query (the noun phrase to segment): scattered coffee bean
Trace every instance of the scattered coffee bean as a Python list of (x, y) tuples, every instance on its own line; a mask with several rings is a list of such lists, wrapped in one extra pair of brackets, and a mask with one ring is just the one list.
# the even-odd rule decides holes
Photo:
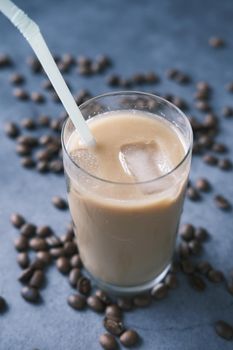
[(46, 239), (46, 243), (48, 244), (49, 249), (52, 248), (54, 248), (61, 247), (62, 243), (59, 237), (58, 237), (54, 235), (50, 236), (49, 235)]
[(45, 97), (40, 93), (36, 92), (32, 92), (31, 95), (31, 100), (36, 103), (41, 103), (45, 102)]
[(122, 309), (124, 311), (129, 311), (133, 309), (133, 302), (132, 298), (122, 297), (117, 299), (117, 303), (121, 310)]
[(172, 79), (176, 79), (177, 75), (178, 77), (179, 71), (176, 69), (172, 68), (168, 70), (167, 69), (166, 75), (169, 79), (174, 80)]
[(35, 270), (31, 278), (30, 279), (29, 286), (31, 287), (38, 288), (38, 289), (42, 287), (44, 280), (44, 275), (43, 271), (39, 270)]
[(193, 239), (194, 237), (194, 229), (193, 225), (189, 224), (184, 224), (180, 227), (179, 232), (179, 233), (183, 240), (187, 241), (187, 242)]
[(39, 126), (44, 127), (45, 127), (49, 126), (50, 122), (50, 117), (46, 115), (40, 115), (37, 122)]
[(3, 68), (10, 67), (13, 63), (9, 55), (5, 54), (0, 54), (0, 68)]
[(225, 321), (220, 320), (216, 322), (215, 326), (215, 330), (218, 335), (226, 340), (232, 340), (233, 338), (233, 327)]
[(215, 143), (212, 145), (212, 149), (211, 147), (212, 151), (213, 151), (217, 153), (223, 153), (227, 152), (227, 148), (226, 145), (225, 145), (221, 143)]
[(65, 256), (70, 257), (77, 253), (77, 246), (75, 242), (66, 242), (64, 245), (64, 250)]
[(201, 241), (193, 240), (189, 242), (188, 245), (191, 253), (195, 255), (201, 254), (200, 253), (202, 249), (202, 247), (200, 242)]
[(123, 324), (120, 320), (112, 319), (105, 317), (103, 321), (103, 324), (106, 330), (112, 334), (112, 335), (119, 336), (123, 333), (124, 329), (124, 325)]
[(107, 307), (105, 311), (105, 315), (107, 318), (117, 320), (121, 320), (122, 316), (122, 312), (119, 306), (115, 304), (114, 304), (107, 306)]
[(25, 145), (19, 144), (17, 144), (16, 149), (16, 153), (20, 156), (29, 156), (31, 153), (31, 147)]
[(52, 203), (57, 209), (64, 210), (68, 208), (68, 206), (67, 201), (62, 198), (58, 196), (54, 196), (52, 199)]
[(70, 261), (71, 265), (74, 269), (74, 267), (80, 268), (82, 267), (82, 263), (81, 258), (79, 254), (74, 254), (76, 255), (73, 255)]
[(19, 144), (31, 147), (33, 147), (37, 146), (38, 142), (37, 138), (32, 136), (23, 135), (23, 136), (18, 137), (17, 141), (18, 141)]
[(203, 157), (203, 160), (206, 164), (211, 165), (216, 165), (218, 163), (218, 159), (214, 156), (209, 154), (205, 154)]
[(203, 192), (207, 192), (209, 191), (211, 187), (209, 181), (207, 179), (203, 178), (199, 178), (195, 183), (195, 185), (196, 189)]
[(17, 261), (20, 267), (24, 269), (25, 269), (29, 266), (30, 260), (28, 254), (25, 252), (21, 252), (23, 253), (19, 253), (17, 257)]
[(195, 107), (199, 110), (203, 112), (207, 112), (211, 110), (211, 108), (208, 102), (206, 101), (200, 100), (196, 102)]
[(21, 236), (17, 237), (14, 241), (14, 245), (16, 250), (20, 252), (23, 251), (27, 250), (28, 248), (28, 242), (27, 238), (23, 236)]
[(164, 282), (166, 286), (170, 289), (174, 289), (177, 288), (178, 284), (178, 281), (176, 275), (173, 273), (168, 273), (166, 277), (165, 278)]
[(219, 283), (223, 281), (224, 277), (223, 273), (220, 271), (211, 269), (210, 271), (209, 269), (207, 276), (209, 280), (210, 281), (214, 283)]
[(63, 164), (61, 160), (54, 160), (49, 163), (49, 167), (50, 171), (54, 172), (52, 173), (56, 173), (58, 174), (63, 172)]
[(189, 260), (183, 260), (181, 261), (181, 265), (182, 271), (186, 274), (192, 274), (194, 271), (195, 270), (193, 265), (191, 261)]
[(225, 158), (226, 159), (219, 159), (218, 162), (218, 167), (223, 170), (228, 170), (232, 169), (232, 163), (229, 159)]
[(83, 276), (84, 277), (80, 277), (77, 284), (77, 288), (79, 292), (86, 295), (90, 293), (91, 289), (91, 283), (89, 279)]
[(188, 198), (192, 201), (197, 201), (201, 199), (199, 198), (201, 198), (199, 193), (195, 188), (191, 187), (189, 187), (186, 192)]
[(36, 165), (36, 170), (41, 173), (43, 174), (47, 173), (49, 169), (48, 164), (46, 161), (38, 161)]
[(100, 313), (102, 313), (103, 312), (105, 308), (105, 304), (96, 296), (95, 295), (93, 296), (89, 296), (87, 299), (87, 303), (90, 308), (94, 311)]
[(214, 48), (220, 48), (225, 46), (225, 42), (222, 38), (215, 36), (217, 37), (211, 37), (209, 40), (209, 45)]
[(46, 265), (45, 261), (37, 257), (33, 260), (33, 261), (30, 266), (33, 270), (43, 270)]
[(107, 84), (110, 86), (114, 86), (112, 87), (119, 86), (120, 81), (120, 77), (118, 75), (112, 74), (113, 75), (109, 75), (107, 78)]
[(198, 263), (196, 267), (197, 271), (202, 274), (205, 275), (207, 275), (210, 270), (212, 270), (212, 267), (210, 263), (206, 261), (202, 261)]
[(77, 283), (79, 279), (81, 276), (81, 270), (78, 268), (74, 268), (70, 271), (69, 276), (69, 282), (72, 287), (76, 287), (77, 285)]
[(45, 251), (38, 251), (36, 255), (37, 259), (41, 260), (44, 264), (45, 265), (49, 265), (49, 264), (51, 261), (51, 257), (49, 252)]
[(130, 330), (126, 330), (120, 337), (120, 341), (123, 346), (127, 347), (131, 347), (136, 345), (139, 341), (139, 337), (138, 333), (134, 330), (128, 329)]
[(224, 197), (221, 195), (216, 195), (214, 198), (215, 204), (216, 202), (217, 207), (223, 210), (227, 211), (231, 209), (231, 205), (229, 201)]
[(21, 228), (24, 225), (25, 221), (24, 217), (21, 215), (17, 213), (13, 213), (12, 215), (11, 213), (10, 220), (12, 225), (17, 228)]
[(29, 95), (28, 94), (24, 89), (20, 88), (17, 88), (13, 90), (13, 93), (14, 97), (15, 97), (20, 100), (25, 101), (29, 99)]
[(85, 308), (86, 304), (86, 297), (85, 297), (82, 295), (77, 294), (73, 294), (68, 297), (67, 301), (70, 307), (71, 306), (73, 309), (78, 310), (83, 310)]
[(182, 242), (179, 244), (178, 251), (179, 255), (181, 258), (185, 258), (189, 257), (190, 253), (189, 247), (187, 243), (188, 242)]
[(22, 235), (27, 238), (29, 238), (33, 236), (34, 235), (35, 235), (36, 230), (36, 226), (33, 224), (29, 223), (25, 223), (25, 225), (24, 223), (22, 227), (21, 225), (20, 231), (21, 235)]
[(58, 258), (56, 262), (57, 269), (62, 273), (65, 274), (69, 273), (70, 269), (71, 269), (69, 260), (66, 257), (62, 256)]
[(51, 248), (50, 251), (50, 256), (51, 254), (52, 258), (57, 259), (60, 257), (63, 257), (65, 255), (64, 250), (64, 249), (60, 247), (55, 247), (57, 248)]
[(31, 266), (29, 266), (29, 267), (23, 270), (20, 275), (18, 279), (21, 283), (27, 283), (29, 281), (33, 274), (35, 269)]
[(36, 237), (37, 238), (32, 238), (29, 243), (31, 249), (35, 251), (43, 251), (48, 249), (48, 246), (46, 240), (42, 238)]
[(7, 307), (7, 304), (5, 299), (1, 296), (0, 297), (0, 314), (6, 311)]
[(143, 294), (141, 295), (135, 296), (133, 299), (134, 305), (138, 307), (147, 307), (151, 302), (151, 298), (149, 294)]
[(39, 61), (36, 57), (28, 57), (27, 62), (27, 63), (31, 69), (33, 73), (38, 73), (42, 71), (42, 67)]
[(40, 238), (45, 238), (50, 236), (53, 235), (53, 231), (51, 227), (49, 226), (40, 226), (38, 227), (37, 227), (36, 231), (36, 235)]
[(158, 284), (154, 286), (151, 292), (151, 294), (153, 298), (158, 300), (162, 299), (166, 297), (168, 293), (168, 289), (166, 285), (163, 283), (158, 283)]
[(26, 168), (30, 168), (30, 169), (34, 167), (35, 166), (35, 162), (34, 161), (30, 156), (25, 156), (27, 157), (22, 157), (20, 162), (22, 166)]
[(232, 117), (233, 115), (233, 107), (227, 106), (226, 105), (223, 109), (222, 113), (224, 117), (229, 118), (227, 117)]
[(39, 291), (36, 288), (28, 286), (26, 286), (22, 288), (21, 293), (22, 296), (26, 301), (34, 303), (38, 301), (40, 297)]
[(108, 294), (102, 290), (98, 289), (97, 289), (95, 293), (95, 294), (105, 305), (109, 305), (111, 304), (111, 300)]
[(105, 333), (100, 336), (99, 341), (100, 345), (106, 350), (117, 350), (118, 348), (118, 344), (116, 340), (113, 335), (106, 333)]
[(200, 242), (201, 242), (205, 241), (208, 237), (208, 233), (206, 229), (202, 227), (199, 227), (195, 229), (195, 239)]
[(206, 289), (206, 285), (203, 279), (199, 276), (195, 274), (193, 274), (189, 276), (189, 282), (192, 288), (198, 291), (204, 291)]
[(16, 123), (12, 122), (7, 122), (4, 126), (4, 130), (7, 136), (9, 136), (11, 138), (16, 138), (20, 133), (19, 129)]

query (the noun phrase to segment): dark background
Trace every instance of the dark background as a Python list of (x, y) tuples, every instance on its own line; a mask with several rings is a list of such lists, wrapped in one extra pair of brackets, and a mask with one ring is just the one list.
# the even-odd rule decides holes
[[(233, 105), (232, 97), (224, 88), (225, 84), (233, 80), (232, 64), (233, 42), (232, 33), (233, 5), (232, 0), (219, 1), (153, 0), (116, 1), (104, 0), (54, 1), (22, 0), (17, 2), (30, 16), (38, 22), (52, 52), (59, 54), (69, 51), (76, 56), (82, 54), (94, 57), (100, 53), (108, 53), (114, 62), (113, 71), (129, 77), (134, 71), (146, 72), (152, 69), (165, 79), (165, 70), (171, 67), (176, 67), (189, 72), (193, 78), (194, 83), (186, 87), (180, 86), (166, 79), (153, 88), (141, 90), (152, 90), (159, 93), (171, 92), (192, 102), (196, 81), (207, 80), (214, 88), (212, 103), (220, 119), (224, 119), (221, 113), (223, 105)], [(31, 350), (35, 348), (42, 350), (55, 350), (98, 349), (98, 337), (104, 330), (101, 323), (101, 317), (90, 311), (76, 312), (67, 306), (66, 299), (71, 290), (66, 280), (52, 267), (49, 271), (49, 281), (47, 287), (42, 293), (44, 303), (39, 306), (30, 305), (20, 298), (20, 286), (16, 279), (19, 273), (12, 241), (18, 234), (8, 221), (11, 212), (19, 212), (34, 223), (51, 225), (61, 235), (70, 219), (68, 213), (61, 213), (52, 207), (50, 199), (53, 195), (65, 195), (65, 187), (64, 178), (51, 175), (44, 177), (32, 171), (22, 169), (15, 153), (15, 144), (4, 136), (2, 125), (8, 120), (18, 121), (24, 117), (37, 116), (41, 111), (57, 117), (64, 109), (50, 101), (39, 107), (32, 102), (25, 104), (14, 99), (8, 79), (11, 73), (19, 70), (29, 76), (25, 88), (31, 91), (41, 91), (41, 77), (30, 75), (25, 61), (27, 56), (32, 54), (29, 45), (1, 14), (0, 19), (0, 52), (9, 53), (17, 63), (14, 69), (0, 71), (0, 185), (0, 295), (5, 296), (9, 304), (9, 311), (0, 317), (0, 350)], [(222, 285), (209, 285), (205, 293), (192, 291), (183, 276), (179, 276), (180, 287), (169, 295), (166, 300), (155, 303), (148, 309), (136, 310), (126, 316), (126, 324), (138, 330), (144, 340), (140, 349), (173, 350), (189, 350), (204, 349), (209, 350), (232, 349), (232, 342), (227, 342), (216, 336), (213, 325), (216, 320), (222, 319), (233, 323), (233, 300)], [(206, 244), (205, 257), (211, 261), (215, 267), (228, 273), (233, 266), (232, 259), (233, 238), (232, 231), (233, 224), (232, 213), (225, 213), (216, 208), (212, 198), (214, 193), (221, 193), (231, 200), (233, 196), (232, 172), (224, 173), (218, 169), (203, 164), (198, 158), (194, 158), (191, 175), (192, 181), (203, 175), (209, 178), (214, 188), (213, 192), (204, 196), (200, 204), (193, 203), (186, 201), (182, 222), (192, 221), (198, 226), (204, 226), (211, 232), (211, 240)], [(67, 74), (67, 79), (73, 87), (75, 92), (86, 87), (95, 95), (109, 90), (102, 75), (91, 79), (83, 78), (74, 73), (72, 77)], [(233, 120), (227, 120), (221, 123), (222, 133), (217, 140), (226, 142), (232, 151)], [(214, 35), (225, 37), (227, 44), (226, 48), (216, 50), (208, 46), (208, 38)], [(201, 117), (201, 113), (191, 109), (189, 113)]]

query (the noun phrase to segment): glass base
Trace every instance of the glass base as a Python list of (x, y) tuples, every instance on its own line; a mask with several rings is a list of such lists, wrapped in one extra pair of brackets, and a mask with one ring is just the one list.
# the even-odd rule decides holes
[(163, 280), (169, 271), (171, 267), (171, 266), (170, 262), (163, 270), (163, 271), (152, 280), (148, 282), (146, 282), (140, 285), (127, 287), (127, 286), (120, 287), (120, 286), (104, 282), (100, 279), (96, 278), (86, 269), (85, 270), (91, 279), (95, 282), (96, 286), (110, 294), (112, 294), (118, 296), (129, 296), (131, 295), (143, 293), (154, 287), (157, 284)]

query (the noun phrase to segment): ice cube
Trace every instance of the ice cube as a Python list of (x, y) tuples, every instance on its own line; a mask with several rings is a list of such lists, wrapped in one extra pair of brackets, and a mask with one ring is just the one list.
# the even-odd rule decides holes
[(88, 149), (86, 148), (79, 148), (81, 149), (73, 150), (70, 154), (70, 155), (72, 159), (76, 164), (89, 173), (90, 173), (93, 175), (97, 175), (99, 170), (99, 165), (98, 160), (95, 154)]

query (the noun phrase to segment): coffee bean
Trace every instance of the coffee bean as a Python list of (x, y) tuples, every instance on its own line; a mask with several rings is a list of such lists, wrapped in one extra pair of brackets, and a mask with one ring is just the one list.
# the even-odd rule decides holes
[(232, 169), (232, 163), (229, 159), (225, 158), (226, 159), (219, 159), (218, 162), (218, 167), (223, 170), (228, 170)]
[(194, 271), (195, 270), (193, 265), (191, 261), (189, 260), (183, 260), (181, 261), (181, 265), (182, 271), (186, 274), (192, 274)]
[(191, 79), (190, 78), (187, 74), (180, 72), (179, 71), (175, 78), (175, 81), (180, 84), (185, 84), (189, 83)]
[(189, 187), (186, 192), (188, 198), (192, 201), (197, 201), (201, 199), (199, 198), (201, 198), (199, 193), (195, 188), (191, 187)]
[(99, 341), (100, 345), (106, 350), (116, 350), (118, 349), (118, 345), (116, 340), (113, 335), (106, 333), (105, 333), (100, 336)]
[(69, 273), (70, 269), (71, 269), (69, 260), (66, 257), (62, 256), (58, 258), (56, 262), (57, 269), (62, 273), (65, 274)]
[(68, 65), (69, 66), (73, 65), (75, 62), (74, 58), (71, 54), (67, 53), (66, 53), (62, 55), (62, 61), (63, 63)]
[(37, 162), (36, 166), (36, 170), (42, 174), (44, 174), (48, 172), (49, 166), (48, 168), (48, 163), (45, 161), (40, 161), (38, 162)]
[(122, 345), (128, 348), (129, 347), (135, 346), (139, 341), (139, 336), (137, 332), (135, 330), (129, 329), (130, 330), (126, 330), (120, 337), (120, 341)]
[(107, 307), (105, 311), (105, 315), (108, 319), (121, 320), (122, 316), (122, 312), (119, 306), (115, 304), (114, 304), (107, 306)]
[(16, 149), (16, 153), (20, 156), (29, 156), (31, 153), (31, 147), (25, 145), (19, 144), (17, 144)]
[(45, 238), (50, 236), (53, 235), (53, 231), (51, 227), (49, 226), (48, 226), (44, 225), (46, 226), (41, 226), (37, 227), (36, 234), (39, 238)]
[(18, 237), (14, 240), (14, 245), (16, 250), (22, 252), (20, 251), (24, 251), (28, 249), (28, 241), (26, 237), (22, 236)]
[(78, 310), (83, 310), (85, 308), (86, 304), (86, 297), (85, 297), (82, 295), (77, 294), (73, 294), (68, 297), (67, 301), (70, 307), (71, 306), (73, 309)]
[(209, 98), (209, 91), (201, 90), (199, 91), (197, 91), (194, 96), (196, 98), (194, 99), (201, 100), (208, 100)]
[(145, 79), (146, 83), (150, 84), (154, 84), (159, 82), (159, 78), (158, 75), (153, 72), (149, 72), (145, 75)]
[(38, 301), (40, 297), (39, 291), (36, 288), (28, 286), (26, 286), (22, 288), (21, 293), (22, 296), (26, 301), (34, 303)]
[(44, 280), (44, 273), (40, 270), (35, 270), (31, 278), (30, 279), (29, 286), (31, 287), (38, 288), (38, 289), (42, 287)]
[(166, 277), (165, 278), (164, 282), (167, 287), (171, 289), (175, 289), (178, 285), (178, 281), (176, 275), (173, 273), (168, 273)]
[(4, 130), (7, 136), (9, 136), (11, 138), (16, 138), (20, 133), (20, 131), (16, 123), (12, 122), (7, 122), (4, 126)]
[(44, 79), (46, 80), (43, 80), (41, 85), (43, 89), (48, 90), (53, 90), (53, 86), (50, 80), (48, 79)]
[(33, 224), (29, 223), (25, 223), (25, 225), (24, 223), (22, 227), (21, 225), (20, 231), (21, 235), (22, 235), (27, 238), (29, 238), (33, 236), (34, 235), (35, 235), (36, 230), (36, 226)]
[(207, 179), (203, 178), (199, 178), (195, 183), (195, 185), (196, 189), (203, 192), (207, 192), (209, 191), (211, 187), (209, 181)]
[(112, 334), (112, 335), (119, 336), (123, 333), (124, 329), (124, 325), (123, 324), (120, 320), (112, 319), (105, 317), (103, 321), (103, 324), (106, 330)]
[(186, 110), (188, 106), (187, 106), (186, 102), (179, 97), (178, 96), (174, 96), (172, 100), (172, 103), (177, 107), (181, 109)]
[(94, 311), (98, 313), (102, 313), (104, 310), (105, 309), (105, 305), (98, 297), (94, 295), (95, 296), (89, 296), (87, 299), (87, 303), (90, 308)]
[(39, 61), (36, 57), (28, 57), (27, 62), (27, 63), (31, 69), (33, 73), (38, 73), (42, 71), (42, 67)]
[(82, 75), (87, 76), (93, 74), (92, 66), (82, 66), (78, 67), (78, 70), (77, 70), (80, 75)]
[(203, 157), (203, 160), (206, 164), (211, 165), (216, 165), (218, 163), (218, 159), (214, 156), (209, 154), (205, 154)]
[(35, 251), (43, 251), (48, 249), (48, 246), (46, 240), (42, 238), (36, 237), (31, 239), (29, 244), (31, 249)]
[(135, 296), (133, 299), (134, 305), (138, 307), (146, 307), (151, 304), (151, 299), (150, 295), (146, 294), (140, 294), (142, 295)]
[(193, 240), (188, 243), (189, 249), (190, 250), (192, 254), (196, 255), (200, 254), (200, 253), (202, 249), (200, 241), (194, 240)]
[(49, 166), (50, 171), (52, 171), (54, 173), (62, 173), (63, 171), (63, 164), (61, 160), (52, 160), (54, 161), (50, 161)]
[(223, 153), (227, 152), (227, 148), (226, 145), (225, 145), (221, 143), (215, 143), (212, 145), (212, 149), (211, 147), (212, 151), (213, 151), (217, 153)]
[(86, 295), (90, 293), (91, 289), (91, 283), (89, 279), (83, 276), (78, 279), (77, 288), (79, 292)]
[(233, 92), (233, 82), (229, 82), (231, 83), (226, 84), (225, 89), (230, 92)]
[(77, 247), (75, 243), (76, 242), (66, 242), (64, 245), (64, 252), (67, 257), (70, 257), (77, 253)]
[(215, 36), (217, 37), (211, 37), (209, 40), (209, 45), (214, 48), (220, 48), (225, 46), (225, 42), (222, 38)]
[(216, 195), (214, 198), (215, 203), (217, 206), (219, 208), (223, 210), (227, 211), (231, 209), (231, 205), (229, 201), (224, 197), (221, 195)]
[(28, 95), (27, 91), (23, 90), (25, 89), (19, 88), (17, 88), (13, 90), (13, 93), (14, 97), (15, 97), (20, 100), (25, 101), (29, 99), (29, 95)]
[(37, 146), (38, 142), (37, 138), (36, 137), (27, 135), (19, 136), (17, 140), (19, 144), (31, 147), (33, 147)]
[(211, 90), (210, 86), (207, 82), (203, 81), (201, 81), (197, 83), (196, 86), (197, 90), (200, 91), (209, 91)]
[(57, 209), (64, 210), (68, 208), (68, 206), (67, 201), (62, 198), (58, 196), (54, 196), (52, 199), (52, 203)]
[(209, 280), (210, 281), (214, 283), (219, 283), (223, 281), (224, 277), (223, 273), (220, 271), (211, 269), (210, 271), (209, 269), (207, 276)]
[(120, 78), (119, 86), (123, 87), (124, 88), (130, 88), (132, 85), (132, 81), (129, 79)]
[(7, 304), (5, 299), (1, 296), (0, 297), (0, 314), (5, 312), (7, 308)]
[(82, 266), (82, 262), (79, 254), (74, 254), (76, 255), (73, 255), (70, 261), (72, 267), (74, 267), (81, 268)]
[(190, 253), (189, 247), (187, 243), (185, 242), (181, 242), (179, 245), (178, 250), (179, 256), (183, 258), (185, 258), (189, 257)]
[(25, 222), (25, 220), (23, 216), (17, 213), (13, 213), (12, 215), (11, 213), (10, 220), (12, 225), (17, 228), (21, 228)]
[(77, 285), (78, 280), (81, 276), (81, 270), (78, 268), (74, 268), (70, 271), (69, 276), (69, 282), (71, 286), (76, 287)]
[(34, 161), (31, 157), (27, 156), (28, 157), (22, 157), (20, 163), (21, 161), (21, 165), (26, 168), (30, 168), (30, 169), (34, 167), (35, 166), (35, 162)]
[(205, 275), (209, 274), (208, 273), (212, 268), (211, 264), (209, 262), (205, 261), (202, 261), (198, 263), (196, 267), (197, 271), (202, 274)]
[(13, 63), (9, 55), (5, 54), (0, 54), (0, 68), (3, 68), (10, 67)]
[(206, 289), (206, 285), (204, 281), (200, 276), (193, 274), (189, 276), (189, 282), (192, 288), (198, 291), (204, 291)]
[(50, 117), (46, 115), (41, 115), (38, 117), (38, 121), (37, 122), (39, 126), (43, 127), (47, 127), (50, 123)]
[(188, 242), (189, 241), (193, 239), (194, 237), (194, 229), (193, 225), (189, 224), (184, 224), (180, 227), (179, 231), (179, 235), (183, 238), (182, 239)]
[(111, 299), (109, 295), (105, 292), (103, 290), (97, 289), (95, 293), (96, 296), (106, 305), (110, 305), (111, 303)]
[(51, 248), (50, 250), (50, 254), (52, 257), (52, 258), (56, 259), (60, 257), (63, 257), (65, 255), (64, 250), (63, 248), (57, 247), (55, 248)]
[(207, 112), (211, 110), (211, 108), (208, 102), (200, 100), (196, 102), (195, 107), (199, 110), (203, 112)]
[(29, 266), (29, 267), (23, 270), (19, 276), (18, 280), (22, 283), (27, 283), (29, 281), (33, 274), (35, 269), (31, 266)]
[(44, 263), (44, 265), (48, 265), (51, 261), (51, 257), (49, 252), (45, 251), (38, 251), (36, 255), (36, 257)]
[(62, 242), (61, 242), (60, 238), (54, 235), (50, 236), (49, 235), (46, 239), (46, 243), (47, 243), (49, 248), (55, 248), (60, 247), (62, 246)]
[(208, 233), (206, 229), (202, 227), (199, 227), (195, 229), (195, 239), (200, 242), (201, 242), (205, 241), (208, 237)]
[(17, 257), (17, 261), (20, 267), (24, 269), (25, 269), (29, 266), (30, 260), (28, 254), (25, 252), (21, 252), (23, 253), (19, 253)]
[(172, 80), (176, 78), (179, 73), (180, 72), (176, 69), (172, 68), (168, 70), (167, 69), (166, 75), (168, 78)]
[(42, 270), (44, 269), (46, 265), (45, 261), (37, 257), (33, 260), (33, 261), (30, 266), (33, 270)]
[(125, 311), (129, 311), (133, 309), (133, 302), (132, 298), (122, 297), (117, 299), (117, 303), (121, 310)]
[(51, 152), (47, 149), (43, 149), (39, 151), (38, 151), (35, 156), (38, 161), (49, 161), (53, 156), (52, 152)]
[(168, 289), (166, 285), (163, 283), (158, 283), (158, 284), (154, 286), (151, 292), (151, 294), (153, 298), (158, 300), (162, 299), (166, 297), (168, 293)]
[(107, 85), (115, 87), (115, 86), (119, 86), (120, 81), (120, 77), (118, 75), (112, 74), (108, 76), (107, 79)]
[(233, 327), (228, 323), (224, 321), (220, 320), (215, 323), (215, 330), (218, 335), (226, 340), (232, 340), (233, 338)]
[(230, 117), (232, 117), (233, 115), (233, 107), (227, 106), (225, 106), (222, 111), (223, 116), (227, 118)]
[(26, 129), (30, 130), (34, 130), (36, 128), (36, 124), (34, 120), (31, 118), (25, 118), (21, 120), (21, 124), (23, 128), (24, 127)]
[(67, 73), (70, 69), (70, 65), (66, 63), (61, 61), (62, 62), (57, 63), (59, 64), (57, 65), (59, 70), (63, 73)]

